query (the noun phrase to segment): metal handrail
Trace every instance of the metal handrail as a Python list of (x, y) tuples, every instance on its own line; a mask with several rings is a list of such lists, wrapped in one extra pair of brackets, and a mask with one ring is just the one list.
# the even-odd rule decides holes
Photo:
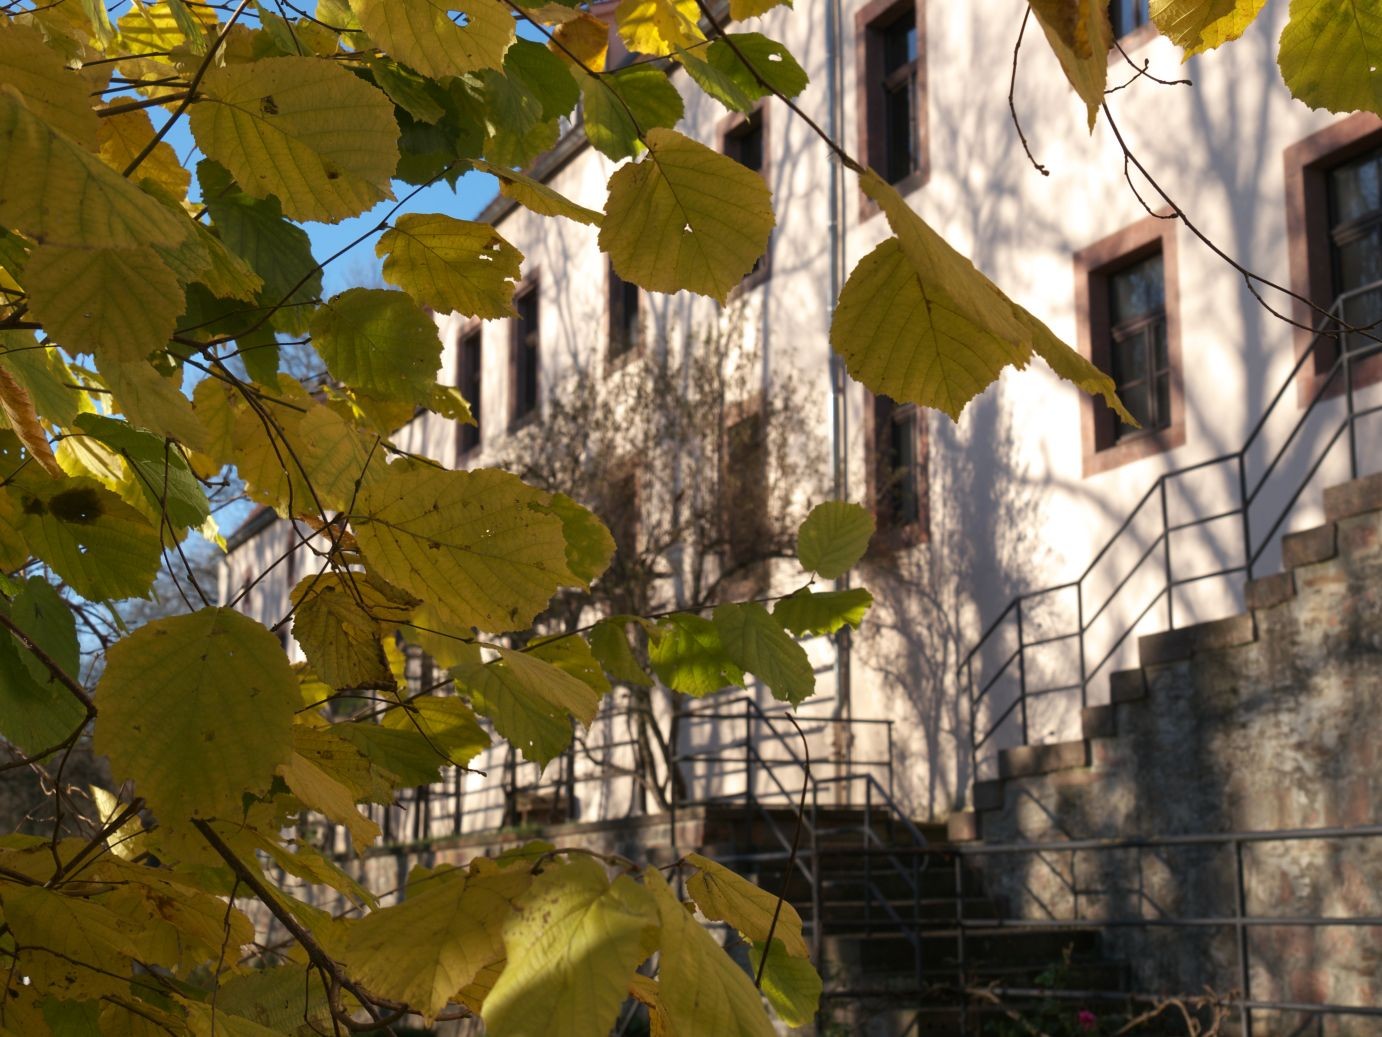
[[(967, 693), (970, 715), (971, 771), (977, 781), (980, 770), (980, 752), (1017, 711), (1021, 713), (1021, 744), (1032, 744), (1027, 713), (1028, 700), (1039, 695), (1079, 689), (1081, 707), (1089, 705), (1089, 687), (1141, 623), (1165, 599), (1167, 629), (1176, 629), (1175, 590), (1191, 583), (1242, 574), (1249, 579), (1301, 497), (1344, 434), (1348, 434), (1348, 465), (1351, 479), (1360, 475), (1356, 431), (1360, 419), (1382, 412), (1382, 403), (1360, 409), (1355, 403), (1355, 366), (1382, 351), (1382, 338), (1367, 329), (1352, 328), (1344, 319), (1344, 309), (1350, 300), (1382, 289), (1382, 280), (1339, 295), (1237, 451), (1194, 462), (1158, 476), (1076, 579), (1016, 595), (988, 625), (956, 669), (956, 677)], [(1320, 430), (1325, 444), (1308, 447), (1319, 452), (1260, 537), (1254, 534), (1251, 511), (1308, 423), (1322, 412), (1322, 403), (1344, 396), (1345, 412), (1337, 425)], [(1236, 517), (1242, 541), (1242, 563), (1183, 578), (1174, 576), (1171, 552), (1171, 533)], [(1190, 474), (1223, 465), (1237, 465), (1238, 505), (1212, 515), (1172, 524), (1169, 517), (1168, 489)], [(1364, 335), (1371, 340), (1363, 349), (1339, 349), (1328, 368), (1314, 374), (1310, 394), (1281, 445), (1263, 463), (1262, 471), (1249, 479), (1250, 453), (1263, 442), (1269, 423), (1299, 377), (1321, 358), (1326, 344), (1337, 344), (1342, 334)], [(1105, 616), (1130, 582), (1160, 550), (1165, 582), (1133, 619), (1111, 633), (1112, 645), (1092, 667), (1086, 641), (1096, 622)], [(1159, 507), (1160, 529), (1099, 602), (1089, 601), (1086, 585), (1150, 504)], [(1038, 690), (1028, 688), (1025, 655), (1030, 648), (1071, 639), (1078, 640), (1079, 678)], [(1075, 598), (1075, 626), (1063, 633), (1028, 639), (1023, 614), (1024, 604), (1073, 590)], [(1018, 690), (1015, 699), (981, 730), (978, 707), (1016, 662)], [(975, 663), (997, 635), (1015, 628), (1016, 648), (1000, 658), (975, 688)]]

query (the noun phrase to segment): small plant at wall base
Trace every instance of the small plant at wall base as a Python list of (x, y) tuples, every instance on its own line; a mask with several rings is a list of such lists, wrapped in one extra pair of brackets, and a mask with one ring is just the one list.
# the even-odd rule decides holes
[[(410, 1013), (428, 1023), (478, 1015), (491, 1035), (606, 1035), (630, 997), (646, 1007), (656, 1033), (771, 1035), (757, 980), (778, 1018), (797, 1026), (816, 1010), (799, 916), (706, 857), (676, 862), (690, 900), (659, 869), (619, 857), (537, 845), (462, 867), (417, 868), (388, 907), (292, 832), (305, 817), (326, 816), (366, 848), (379, 833), (359, 809), (470, 761), (489, 741), (476, 716), (539, 764), (563, 751), (615, 680), (646, 679), (627, 639), (631, 624), (644, 630), (657, 674), (675, 691), (696, 696), (755, 677), (792, 705), (813, 693), (813, 672), (796, 636), (857, 620), (860, 601), (808, 586), (846, 573), (865, 550), (872, 523), (859, 506), (829, 501), (805, 519), (798, 542), (801, 590), (775, 603), (719, 601), (712, 612), (609, 616), (590, 630), (533, 639), (531, 626), (558, 593), (591, 589), (615, 555), (612, 534), (586, 506), (500, 470), (448, 471), (393, 441), (420, 409), (465, 423), (468, 402), (435, 379), (441, 353), (432, 312), (506, 318), (525, 258), (489, 225), (404, 209), (418, 187), (484, 169), (535, 215), (594, 224), (617, 275), (646, 290), (727, 298), (763, 254), (776, 216), (763, 178), (676, 130), (685, 109), (673, 66), (726, 108), (745, 112), (767, 94), (794, 110), (807, 76), (784, 47), (754, 31), (725, 32), (710, 8), (683, 0), (625, 0), (611, 17), (627, 48), (654, 60), (606, 69), (609, 24), (574, 6), (463, 0), (460, 23), (429, 0), (322, 0), (310, 14), (286, 4), (12, 2), (0, 9), (0, 726), (9, 768), (37, 772), (51, 803), (45, 831), (0, 837), (0, 956), (5, 963), (0, 1031), (25, 1035), (153, 1032), (200, 1037), (387, 1029)], [(821, 134), (894, 233), (856, 266), (838, 299), (830, 341), (869, 389), (955, 416), (1005, 369), (1041, 358), (1063, 377), (1119, 406), (1111, 382), (944, 243), (891, 186)], [(298, 522), (322, 569), (301, 580), (275, 630), (208, 600), (184, 555), (191, 532), (217, 537), (209, 494), (233, 468), (250, 499)], [(1344, 2), (1297, 3), (1281, 51), (1286, 80), (1312, 103), (1377, 108), (1375, 83)], [(1107, 84), (1108, 19), (1102, 5), (1033, 2), (1032, 9), (1092, 114)], [(359, 240), (374, 240), (386, 285), (322, 297), (322, 268), (300, 223), (343, 221), (392, 198), (404, 194)], [(617, 162), (602, 212), (579, 205), (518, 171), (555, 143), (579, 102), (588, 143)], [(399, 632), (441, 658), (456, 693), (404, 694), (393, 639)], [(110, 604), (147, 595), (165, 561), (188, 607), (128, 634)], [(1194, 50), (1241, 32), (1245, 16), (1186, 18), (1206, 5), (1167, 2), (1157, 15)], [(750, 978), (692, 917), (690, 906), (747, 938), (766, 961)], [(331, 379), (310, 393), (283, 367), (280, 334), (314, 351)], [(272, 885), (270, 872), (336, 891), (349, 907), (332, 915)], [(74, 787), (71, 760), (88, 746), (108, 763), (111, 783)], [(187, 169), (165, 137), (185, 122), (198, 148)], [(290, 668), (277, 635), (290, 624), (308, 665)], [(736, 24), (778, 6), (771, 0), (730, 0)], [(1327, 27), (1340, 41), (1324, 55), (1303, 44)], [(546, 43), (516, 37), (520, 20)], [(364, 700), (340, 716), (335, 699)]]

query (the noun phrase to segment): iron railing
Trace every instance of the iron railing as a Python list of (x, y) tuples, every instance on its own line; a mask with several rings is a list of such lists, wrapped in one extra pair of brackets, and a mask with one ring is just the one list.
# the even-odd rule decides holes
[[(1358, 365), (1366, 359), (1376, 363), (1382, 343), (1372, 334), (1363, 343), (1342, 318), (1343, 309), (1354, 298), (1382, 287), (1380, 282), (1340, 295), (1239, 449), (1159, 475), (1077, 579), (1016, 596), (988, 626), (957, 668), (957, 678), (970, 707), (971, 773), (977, 781), (1000, 749), (1046, 741), (1033, 735), (1032, 704), (1057, 694), (1090, 706), (1091, 686), (1104, 684), (1131, 634), (1157, 622), (1153, 612), (1164, 603), (1164, 629), (1173, 629), (1188, 616), (1177, 610), (1177, 592), (1213, 580), (1252, 579), (1283, 532), (1283, 525), (1339, 443), (1346, 442), (1348, 479), (1365, 474), (1360, 460), (1358, 428), (1363, 419), (1382, 412), (1382, 402), (1359, 403)], [(1222, 563), (1207, 571), (1194, 569), (1194, 551), (1187, 565), (1171, 547), (1177, 532), (1230, 523), (1229, 551), (1220, 551)], [(1192, 517), (1173, 522), (1173, 502), (1195, 501), (1195, 478), (1218, 469), (1226, 475), (1232, 502), (1205, 515), (1192, 503)], [(1283, 441), (1274, 448), (1268, 443), (1269, 428), (1279, 416), (1290, 424)], [(1241, 607), (1241, 585), (1220, 585), (1223, 590)], [(1043, 668), (1056, 674), (1049, 682), (1034, 680), (1032, 670)], [(1349, 329), (1349, 349), (1338, 348), (1344, 328)], [(1063, 603), (1065, 619), (1049, 618)], [(998, 687), (1009, 688), (1005, 705)], [(1004, 731), (1016, 726), (1016, 739)], [(1112, 587), (1100, 595), (1100, 584)]]
[[(768, 848), (736, 853), (729, 863), (759, 871), (781, 866), (784, 891), (795, 873), (810, 886), (812, 958), (819, 962), (826, 928), (823, 861), (844, 856), (864, 871), (852, 881), (862, 891), (869, 922), (876, 907), (887, 929), (905, 938), (912, 950), (916, 982), (921, 983), (924, 973), (921, 934), (917, 926), (926, 858), (919, 853), (929, 846), (924, 835), (892, 797), (892, 721), (829, 719), (831, 725), (880, 725), (887, 731), (887, 755), (882, 760), (851, 759), (851, 767), (884, 767), (888, 788), (867, 770), (820, 777), (794, 744), (805, 737), (796, 729), (787, 729), (786, 714), (774, 718), (748, 696), (726, 699), (714, 699), (687, 709), (683, 719), (743, 723), (743, 737), (702, 749), (676, 752), (674, 766), (707, 764), (716, 781), (706, 783), (702, 795), (690, 794), (680, 802), (683, 807), (730, 803), (743, 806), (751, 825), (759, 825), (772, 837)], [(882, 886), (886, 876), (903, 885), (914, 909), (910, 920), (896, 909), (897, 899)], [(734, 789), (725, 778), (743, 774), (743, 789)], [(767, 755), (761, 750), (774, 746), (780, 755)], [(893, 852), (899, 841), (907, 853)], [(861, 789), (861, 798), (850, 794), (856, 786)], [(694, 780), (685, 785), (694, 791)]]

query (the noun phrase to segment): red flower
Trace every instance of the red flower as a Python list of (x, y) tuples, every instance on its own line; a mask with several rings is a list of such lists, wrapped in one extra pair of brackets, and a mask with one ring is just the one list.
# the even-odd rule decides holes
[(1097, 1025), (1097, 1017), (1093, 1012), (1087, 1009), (1081, 1009), (1078, 1014), (1077, 1021), (1081, 1029), (1085, 1031), (1092, 1031), (1096, 1029)]

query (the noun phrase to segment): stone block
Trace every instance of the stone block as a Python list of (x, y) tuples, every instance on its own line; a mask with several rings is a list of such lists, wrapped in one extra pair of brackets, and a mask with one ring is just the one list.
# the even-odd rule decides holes
[(1005, 783), (1002, 779), (977, 781), (973, 787), (972, 806), (975, 811), (997, 810), (1004, 806), (1004, 795)]
[(1365, 557), (1375, 557), (1382, 542), (1382, 516), (1370, 515), (1339, 522), (1338, 527), (1338, 549), (1341, 554), (1350, 558), (1354, 565)]
[(1147, 689), (1144, 671), (1140, 668), (1113, 672), (1110, 676), (1110, 699), (1112, 703), (1125, 703), (1137, 701), (1146, 697)]
[(1256, 640), (1256, 629), (1252, 616), (1245, 614), (1224, 619), (1201, 623), (1141, 637), (1139, 641), (1139, 655), (1142, 666), (1162, 664), (1188, 659), (1198, 652), (1251, 643)]
[(1087, 766), (1089, 762), (1089, 743), (1083, 740), (1077, 741), (1024, 746), (1003, 750), (999, 755), (999, 772), (1001, 778), (1016, 778), (1044, 774), (1066, 769)]
[(1331, 522), (1323, 526), (1287, 535), (1282, 538), (1282, 565), (1287, 569), (1323, 562), (1334, 558), (1337, 552), (1337, 527)]
[(1085, 740), (1114, 737), (1117, 733), (1115, 708), (1111, 705), (1086, 707), (1082, 709), (1081, 716), (1082, 732)]
[(951, 814), (947, 821), (947, 837), (952, 842), (972, 842), (981, 839), (981, 825), (978, 815), (973, 811), (958, 811)]
[(1284, 603), (1294, 598), (1296, 594), (1295, 576), (1292, 571), (1288, 570), (1283, 572), (1252, 580), (1246, 584), (1245, 593), (1246, 607), (1254, 610), (1270, 608)]
[(1382, 472), (1324, 489), (1324, 502), (1326, 517), (1330, 522), (1375, 511), (1382, 511)]

